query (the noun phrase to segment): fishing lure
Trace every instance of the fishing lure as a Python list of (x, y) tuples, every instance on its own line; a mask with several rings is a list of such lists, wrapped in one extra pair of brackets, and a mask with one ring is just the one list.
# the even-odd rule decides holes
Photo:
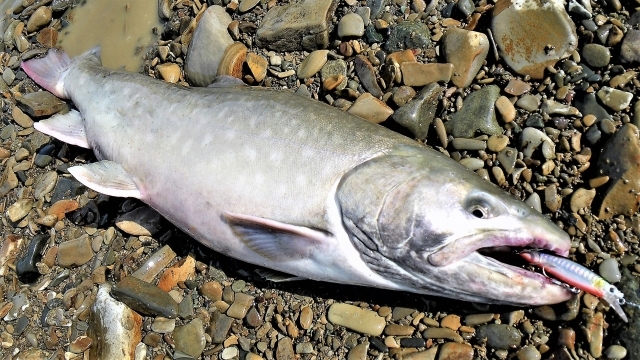
[(544, 272), (548, 273), (570, 285), (607, 301), (624, 321), (628, 322), (627, 317), (620, 306), (625, 304), (624, 294), (614, 286), (598, 275), (587, 268), (576, 263), (566, 258), (555, 256), (549, 254), (531, 251), (524, 251), (519, 254), (532, 264), (542, 268)]

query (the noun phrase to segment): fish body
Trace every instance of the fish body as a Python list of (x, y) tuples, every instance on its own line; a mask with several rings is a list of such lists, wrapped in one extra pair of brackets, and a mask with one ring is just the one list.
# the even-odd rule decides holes
[(625, 322), (629, 322), (626, 316), (620, 305), (625, 304), (624, 294), (613, 285), (609, 283), (603, 278), (585, 267), (566, 258), (559, 257), (544, 253), (529, 251), (525, 251), (520, 254), (523, 258), (564, 282), (599, 298), (604, 298), (614, 309)]
[(71, 99), (78, 110), (38, 122), (35, 128), (66, 142), (92, 149), (100, 161), (68, 169), (78, 180), (94, 190), (113, 196), (129, 196), (141, 199), (195, 239), (218, 252), (265, 267), (309, 279), (408, 291), (480, 302), (515, 304), (547, 304), (569, 299), (570, 293), (541, 275), (501, 263), (478, 253), (476, 249), (507, 246), (544, 248), (565, 256), (571, 246), (567, 235), (545, 217), (447, 157), (398, 134), (322, 103), (290, 93), (224, 83), (205, 88), (189, 88), (172, 85), (142, 75), (104, 69), (95, 51), (71, 60), (62, 52), (53, 50), (44, 58), (23, 62), (22, 67), (35, 81), (58, 96)]

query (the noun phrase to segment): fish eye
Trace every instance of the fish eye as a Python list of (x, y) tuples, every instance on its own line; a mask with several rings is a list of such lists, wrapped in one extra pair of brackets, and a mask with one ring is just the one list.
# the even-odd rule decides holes
[(469, 210), (473, 216), (480, 219), (484, 219), (488, 218), (488, 210), (483, 206), (477, 205), (473, 205)]

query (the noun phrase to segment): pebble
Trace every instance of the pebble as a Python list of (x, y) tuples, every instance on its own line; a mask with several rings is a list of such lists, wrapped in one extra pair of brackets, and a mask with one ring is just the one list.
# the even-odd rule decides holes
[(26, 217), (31, 210), (33, 206), (33, 200), (29, 199), (20, 199), (10, 206), (7, 211), (7, 215), (12, 222), (16, 223)]
[(355, 115), (373, 123), (379, 123), (384, 121), (393, 114), (393, 110), (389, 107), (386, 104), (369, 93), (365, 93), (358, 97), (351, 107), (347, 110), (350, 114)]
[(354, 13), (348, 13), (342, 17), (338, 24), (338, 37), (341, 38), (357, 37), (361, 37), (364, 33), (365, 26), (363, 18), (359, 15)]
[(540, 353), (541, 352), (537, 350), (535, 346), (530, 346), (528, 345), (519, 350), (517, 354), (517, 359), (520, 360), (540, 360), (542, 357)]
[(207, 86), (213, 82), (217, 74), (219, 66), (227, 48), (233, 44), (233, 40), (227, 31), (228, 26), (232, 20), (223, 7), (217, 5), (213, 5), (205, 10), (197, 24), (187, 54), (184, 69), (187, 79), (196, 86)]
[(260, 1), (258, 0), (241, 0), (238, 7), (238, 12), (243, 13), (248, 11), (254, 8)]
[(301, 309), (299, 320), (300, 325), (302, 329), (306, 330), (310, 329), (311, 325), (312, 325), (313, 317), (314, 316), (313, 311), (310, 306), (306, 306)]
[(511, 95), (518, 96), (522, 95), (530, 91), (531, 87), (527, 82), (517, 79), (511, 79), (505, 87), (504, 90), (507, 93)]
[(227, 360), (233, 359), (238, 357), (239, 353), (239, 351), (237, 347), (233, 346), (224, 349), (221, 354), (221, 358)]
[(505, 123), (509, 123), (515, 120), (516, 115), (516, 110), (513, 104), (506, 96), (501, 96), (496, 100), (495, 105), (497, 110), (500, 114), (502, 119)]
[[(406, 49), (427, 49), (431, 44), (430, 31), (426, 24), (421, 22), (401, 21), (393, 28), (389, 36), (385, 45), (387, 51), (394, 52)], [(372, 10), (372, 17), (375, 18), (374, 12)]]
[(591, 355), (595, 358), (599, 358), (602, 354), (603, 341), (604, 331), (604, 316), (602, 312), (597, 312), (587, 320), (586, 333), (586, 337), (589, 344), (589, 351)]
[(21, 96), (16, 97), (18, 104), (24, 112), (26, 112), (29, 116), (38, 118), (52, 115), (61, 111), (66, 104), (49, 92), (45, 91), (40, 91), (24, 94)]
[(376, 76), (376, 72), (373, 66), (369, 60), (365, 57), (361, 55), (357, 55), (354, 60), (354, 65), (356, 73), (362, 85), (366, 91), (370, 93), (373, 97), (379, 98), (383, 96), (383, 93), (378, 84)]
[(573, 192), (570, 202), (570, 205), (572, 212), (577, 213), (581, 209), (585, 208), (590, 207), (592, 202), (596, 195), (596, 190), (594, 189), (589, 190), (582, 188), (580, 188)]
[(367, 357), (367, 353), (369, 348), (369, 344), (368, 342), (364, 342), (357, 345), (349, 351), (348, 355), (347, 356), (347, 360), (365, 360)]
[(415, 62), (403, 62), (400, 66), (403, 82), (406, 86), (422, 86), (438, 82), (449, 82), (453, 74), (453, 64), (444, 63), (430, 63), (426, 64)]
[(36, 10), (30, 17), (27, 22), (26, 28), (28, 33), (32, 33), (38, 30), (47, 25), (51, 22), (52, 16), (52, 12), (50, 7), (44, 6), (39, 6)]
[(540, 99), (538, 96), (532, 95), (525, 95), (516, 101), (515, 105), (527, 111), (532, 112), (536, 111), (540, 106)]
[(83, 236), (77, 239), (65, 241), (58, 246), (57, 260), (57, 264), (62, 267), (73, 267), (80, 266), (88, 262), (92, 259), (94, 254), (91, 246), (91, 242), (88, 236)]
[(486, 58), (490, 47), (489, 40), (485, 34), (453, 27), (448, 29), (443, 38), (444, 55), (447, 62), (453, 64), (453, 74), (450, 79), (454, 85), (461, 88), (465, 88), (471, 84)]
[(625, 358), (627, 354), (627, 349), (620, 345), (610, 345), (604, 352), (605, 357), (608, 359), (621, 359)]
[(219, 282), (215, 281), (210, 281), (205, 283), (200, 287), (200, 291), (202, 295), (214, 302), (222, 299), (223, 287)]
[(622, 42), (620, 50), (620, 57), (622, 62), (625, 63), (632, 64), (640, 62), (640, 30), (629, 29)]
[(621, 277), (621, 273), (620, 273), (618, 261), (614, 258), (610, 258), (602, 261), (599, 266), (598, 271), (603, 278), (610, 283), (616, 283), (620, 281)]
[(116, 299), (122, 302), (135, 311), (142, 314), (152, 316), (161, 316), (172, 319), (176, 317), (177, 313), (177, 304), (168, 293), (154, 285), (150, 284), (131, 276), (127, 276), (116, 284), (111, 290), (111, 295)]
[(336, 86), (334, 90), (342, 90), (346, 88), (347, 82), (347, 63), (343, 60), (339, 59), (328, 61), (321, 69), (321, 78), (324, 83), (326, 81), (336, 76), (342, 77), (343, 81)]
[(12, 111), (12, 115), (13, 119), (16, 123), (17, 124), (24, 128), (29, 128), (33, 126), (33, 120), (27, 115), (22, 112), (19, 107), (15, 106), (13, 106)]
[(94, 346), (95, 349), (101, 349), (99, 355), (98, 359), (102, 360), (115, 359), (134, 359), (134, 350), (136, 346), (142, 340), (142, 324), (143, 320), (141, 316), (120, 302), (116, 301), (109, 295), (110, 289), (110, 285), (105, 283), (100, 286), (95, 301), (91, 307), (91, 316), (89, 317), (87, 335), (95, 341)]
[(611, 57), (610, 51), (607, 47), (597, 44), (586, 44), (582, 50), (582, 56), (586, 63), (590, 66), (596, 68), (600, 68), (605, 67), (609, 64)]
[(198, 359), (206, 346), (206, 342), (204, 328), (202, 321), (198, 318), (196, 318), (184, 325), (178, 326), (173, 330), (172, 335), (175, 345), (175, 349), (193, 357)]
[(484, 150), (487, 146), (486, 142), (481, 140), (470, 139), (460, 138), (454, 138), (452, 142), (453, 147), (458, 150)]
[(494, 85), (490, 85), (468, 95), (464, 100), (462, 108), (452, 116), (451, 120), (444, 124), (448, 133), (456, 137), (470, 138), (474, 136), (477, 131), (483, 134), (492, 135), (502, 134), (502, 128), (497, 124), (494, 105), (500, 94), (500, 88)]
[(542, 151), (544, 158), (548, 159), (552, 159), (555, 155), (555, 145), (551, 139), (547, 135), (541, 131), (534, 128), (528, 127), (523, 130), (520, 137), (520, 145), (523, 153), (525, 157), (531, 157), (536, 149), (542, 144)]
[(167, 82), (172, 83), (177, 83), (180, 79), (181, 72), (180, 68), (177, 64), (171, 63), (164, 63), (166, 64), (161, 64), (156, 67), (156, 69), (159, 73), (162, 79)]
[(213, 344), (219, 344), (223, 342), (227, 337), (229, 331), (235, 320), (222, 313), (214, 311), (211, 318), (209, 329), (209, 335)]
[(503, 150), (509, 143), (509, 138), (504, 135), (501, 134), (497, 135), (491, 135), (487, 141), (487, 147), (490, 151), (495, 152), (499, 152)]
[(171, 333), (175, 328), (176, 320), (174, 319), (170, 319), (162, 317), (156, 317), (151, 325), (151, 330), (157, 333), (161, 333), (162, 334), (167, 333)]
[(328, 309), (327, 318), (333, 324), (343, 326), (348, 329), (367, 335), (377, 336), (381, 335), (385, 327), (385, 320), (374, 312), (351, 305), (342, 303), (335, 303)]
[(311, 77), (321, 70), (323, 66), (327, 63), (327, 58), (328, 50), (317, 50), (310, 53), (302, 62), (297, 70), (297, 74), (298, 78), (303, 79), (309, 78)]
[(520, 345), (522, 337), (519, 331), (515, 328), (506, 324), (489, 324), (487, 325), (483, 325), (477, 328), (476, 334), (476, 338), (480, 340), (486, 339), (488, 347), (498, 350), (506, 350)]
[(31, 283), (37, 280), (40, 275), (36, 264), (42, 259), (42, 252), (47, 244), (49, 239), (47, 235), (43, 234), (39, 234), (30, 239), (26, 252), (20, 257), (18, 259), (16, 263), (16, 274), (21, 281), (25, 283)]
[(277, 342), (276, 354), (276, 360), (295, 360), (295, 355), (291, 338), (287, 337), (284, 337)]
[(121, 230), (128, 234), (135, 236), (153, 236), (159, 232), (161, 219), (159, 214), (155, 210), (148, 206), (141, 206), (131, 211), (119, 216), (116, 220), (116, 226)]
[(615, 111), (620, 111), (628, 108), (630, 104), (633, 97), (632, 93), (604, 86), (599, 90), (597, 94), (602, 103)]
[(249, 309), (253, 303), (254, 297), (247, 294), (241, 293), (236, 293), (235, 298), (233, 302), (227, 311), (227, 315), (232, 318), (239, 319), (243, 319)]
[(429, 339), (448, 339), (453, 341), (457, 343), (462, 343), (463, 339), (458, 333), (450, 329), (446, 328), (433, 328), (431, 327), (426, 329), (423, 333), (423, 337), (428, 340)]
[(467, 344), (463, 344), (447, 342), (441, 345), (440, 354), (437, 360), (473, 360), (474, 351), (472, 347)]
[[(217, 76), (230, 76), (240, 79), (242, 76), (242, 72), (248, 52), (247, 46), (239, 42), (235, 42), (226, 49), (221, 59), (217, 69)], [(291, 73), (287, 72), (281, 77), (286, 77), (295, 74), (295, 70), (291, 70)]]
[(303, 49), (309, 51), (326, 48), (329, 42), (329, 26), (327, 21), (331, 18), (329, 13), (334, 3), (330, 0), (304, 0), (296, 3), (291, 3), (281, 6), (275, 6), (268, 10), (256, 32), (256, 44), (260, 47), (266, 48), (282, 52)]

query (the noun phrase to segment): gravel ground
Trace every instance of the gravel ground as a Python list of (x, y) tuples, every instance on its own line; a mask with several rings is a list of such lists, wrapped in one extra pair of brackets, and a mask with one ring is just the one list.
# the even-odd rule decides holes
[[(162, 22), (140, 72), (184, 86), (208, 86), (216, 72), (237, 77), (249, 85), (271, 87), (315, 98), (416, 139), (448, 155), (550, 217), (572, 236), (572, 259), (616, 283), (630, 301), (639, 303), (638, 190), (640, 183), (640, 154), (637, 65), (640, 61), (640, 13), (635, 2), (604, 1), (526, 2), (522, 6), (482, 1), (309, 1), (290, 4), (274, 1), (209, 2), (160, 0), (158, 12)], [(67, 174), (68, 166), (96, 160), (92, 152), (59, 142), (34, 130), (33, 122), (68, 109), (69, 105), (40, 90), (19, 67), (21, 61), (46, 53), (73, 19), (77, 1), (3, 1), (0, 10), (14, 10), (0, 22), (3, 37), (0, 52), (2, 122), (0, 130), (2, 244), (0, 252), (0, 355), (5, 359), (113, 359), (117, 358), (188, 359), (550, 359), (639, 358), (640, 312), (632, 304), (624, 307), (631, 322), (626, 324), (598, 298), (580, 293), (567, 303), (533, 308), (490, 306), (410, 294), (307, 281), (273, 283), (262, 278), (263, 269), (220, 255), (192, 240), (137, 200), (110, 198), (87, 189)]]

